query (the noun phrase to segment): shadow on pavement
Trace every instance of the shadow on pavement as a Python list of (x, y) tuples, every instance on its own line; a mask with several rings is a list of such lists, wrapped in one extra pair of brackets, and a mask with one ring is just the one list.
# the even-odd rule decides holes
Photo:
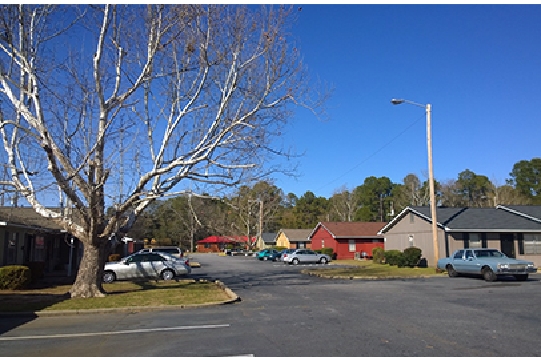
[(69, 294), (65, 293), (59, 288), (59, 293), (47, 293), (41, 292), (47, 289), (53, 289), (60, 287), (73, 284), (75, 277), (46, 277), (34, 283), (27, 289), (23, 291), (0, 291), (0, 314), (2, 315), (0, 319), (0, 335), (29, 322), (39, 317), (36, 312), (70, 298)]

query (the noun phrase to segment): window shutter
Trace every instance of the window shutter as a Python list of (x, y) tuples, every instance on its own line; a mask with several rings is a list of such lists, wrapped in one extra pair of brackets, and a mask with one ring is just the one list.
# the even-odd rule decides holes
[(487, 248), (487, 244), (486, 233), (481, 233), (482, 247), (483, 248)]
[(523, 233), (519, 233), (517, 234), (518, 246), (519, 254), (523, 255), (524, 253), (524, 240)]

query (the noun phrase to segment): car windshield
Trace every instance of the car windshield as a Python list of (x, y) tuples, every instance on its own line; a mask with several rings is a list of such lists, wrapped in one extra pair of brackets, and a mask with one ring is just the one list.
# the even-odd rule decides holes
[(496, 257), (498, 258), (505, 257), (505, 255), (499, 251), (497, 250), (475, 250), (474, 252), (477, 258), (487, 258)]

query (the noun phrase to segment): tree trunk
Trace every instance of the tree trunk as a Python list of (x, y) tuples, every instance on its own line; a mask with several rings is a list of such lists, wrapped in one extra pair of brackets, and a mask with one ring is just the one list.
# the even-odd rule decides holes
[(84, 245), (83, 255), (78, 272), (76, 280), (70, 290), (71, 298), (77, 298), (102, 297), (106, 295), (102, 287), (102, 276), (105, 254), (106, 242), (100, 242), (99, 246), (89, 243)]

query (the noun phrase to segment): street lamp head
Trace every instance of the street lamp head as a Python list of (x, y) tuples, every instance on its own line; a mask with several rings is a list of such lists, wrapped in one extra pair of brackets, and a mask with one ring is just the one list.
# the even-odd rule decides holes
[(393, 105), (396, 105), (404, 103), (406, 101), (403, 99), (392, 99), (391, 102)]

